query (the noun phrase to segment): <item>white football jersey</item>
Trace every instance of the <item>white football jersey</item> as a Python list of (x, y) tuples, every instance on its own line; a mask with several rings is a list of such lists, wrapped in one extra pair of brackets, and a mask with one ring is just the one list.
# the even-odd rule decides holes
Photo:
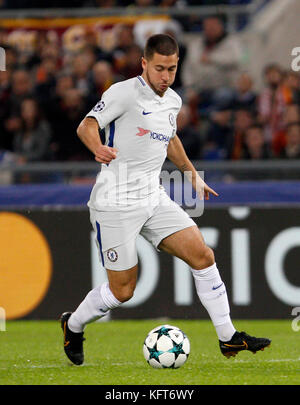
[(176, 133), (176, 118), (182, 104), (180, 96), (169, 87), (162, 98), (156, 94), (140, 75), (134, 78), (114, 84), (103, 94), (102, 98), (87, 115), (87, 117), (94, 117), (101, 128), (105, 128), (106, 145), (114, 147), (118, 150), (117, 157), (108, 164), (102, 164), (90, 197), (88, 206), (97, 210), (109, 210), (118, 209), (136, 204), (148, 204), (150, 197), (153, 201), (158, 198), (160, 182), (159, 178), (162, 166), (166, 158), (169, 141)]

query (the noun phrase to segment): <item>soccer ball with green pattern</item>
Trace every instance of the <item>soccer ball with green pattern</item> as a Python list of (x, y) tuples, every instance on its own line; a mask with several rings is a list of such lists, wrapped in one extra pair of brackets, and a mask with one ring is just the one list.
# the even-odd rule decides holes
[(182, 330), (175, 326), (167, 325), (160, 325), (149, 332), (144, 342), (143, 351), (144, 356), (149, 365), (155, 368), (180, 368), (186, 361), (190, 352), (190, 343), (188, 338)]

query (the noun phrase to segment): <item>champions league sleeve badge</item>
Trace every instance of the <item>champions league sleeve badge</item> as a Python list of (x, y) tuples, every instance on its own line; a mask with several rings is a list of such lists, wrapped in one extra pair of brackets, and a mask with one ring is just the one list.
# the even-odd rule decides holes
[(95, 106), (93, 109), (94, 112), (100, 112), (104, 109), (105, 105), (104, 101), (99, 101)]

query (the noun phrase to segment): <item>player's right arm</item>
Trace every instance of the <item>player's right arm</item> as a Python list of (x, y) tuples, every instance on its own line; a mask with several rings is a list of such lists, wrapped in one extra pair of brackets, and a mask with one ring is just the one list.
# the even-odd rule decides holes
[(77, 134), (80, 139), (84, 144), (94, 155), (97, 162), (102, 163), (110, 163), (112, 159), (115, 159), (117, 155), (117, 149), (106, 145), (102, 144), (99, 134), (99, 125), (96, 119), (92, 117), (85, 117), (81, 122), (77, 129)]
[(108, 164), (117, 157), (117, 149), (113, 147), (113, 143), (111, 146), (102, 144), (99, 134), (100, 128), (106, 128), (113, 123), (121, 116), (125, 113), (128, 107), (128, 100), (131, 96), (133, 100), (135, 96), (132, 92), (132, 86), (130, 81), (125, 81), (114, 84), (102, 94), (102, 97), (90, 112), (86, 116), (80, 124), (77, 130), (77, 134), (81, 140), (94, 155), (97, 162)]

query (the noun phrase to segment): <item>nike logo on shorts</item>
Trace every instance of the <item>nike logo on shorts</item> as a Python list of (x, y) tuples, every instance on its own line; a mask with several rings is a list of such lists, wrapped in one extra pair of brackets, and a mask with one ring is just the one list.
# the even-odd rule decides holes
[(212, 287), (213, 290), (215, 290), (219, 288), (223, 285), (223, 281), (221, 284), (215, 287)]

